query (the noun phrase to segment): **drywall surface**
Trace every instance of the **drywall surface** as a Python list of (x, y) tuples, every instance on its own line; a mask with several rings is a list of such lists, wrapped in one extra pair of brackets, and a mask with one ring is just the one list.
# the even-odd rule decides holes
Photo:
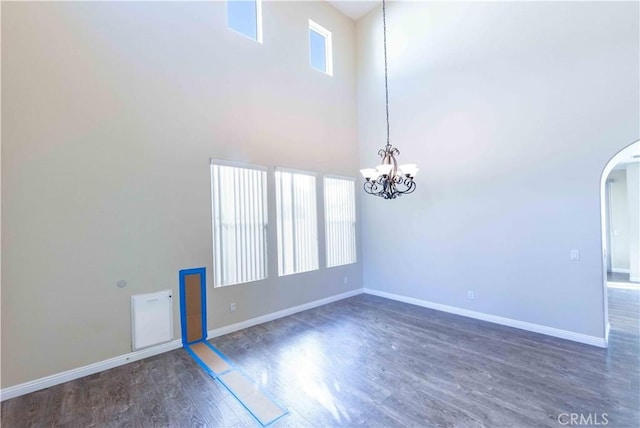
[[(2, 2), (2, 388), (131, 352), (130, 296), (171, 288), (177, 292), (179, 269), (207, 266), (208, 328), (213, 329), (361, 287), (361, 263), (329, 269), (324, 267), (324, 234), (320, 226), (320, 271), (277, 278), (275, 228), (269, 227), (269, 278), (263, 281), (214, 289), (211, 281), (212, 253), (209, 158), (215, 158), (314, 171), (353, 176), (358, 170), (356, 104), (355, 24), (325, 2), (263, 2), (264, 44), (260, 44), (226, 28), (226, 2)], [(312, 18), (333, 33), (335, 74), (331, 77), (308, 67), (308, 21)], [(274, 194), (270, 189), (269, 224), (275, 225)], [(173, 331), (180, 333), (178, 302), (175, 298)], [(236, 302), (237, 312), (229, 312), (229, 303)], [(120, 279), (127, 282), (125, 289), (115, 286)], [(319, 226), (325, 224), (320, 211)]]
[[(600, 181), (603, 168), (614, 154), (640, 137), (638, 3), (534, 2), (393, 2), (388, 4), (389, 74), (391, 142), (400, 149), (399, 163), (416, 162), (420, 168), (415, 193), (390, 202), (364, 194), (361, 198), (363, 210), (364, 286), (372, 289), (603, 338), (604, 318), (600, 209)], [(358, 114), (361, 166), (376, 165), (376, 151), (385, 144), (383, 61), (381, 11), (379, 7), (357, 22), (358, 56)], [(572, 248), (580, 251), (580, 261), (569, 260)], [(468, 299), (468, 290), (474, 290), (475, 299)]]
[(640, 164), (636, 162), (632, 164), (628, 164), (626, 168), (626, 177), (628, 197), (629, 215), (629, 260), (630, 280), (636, 282), (640, 282)]

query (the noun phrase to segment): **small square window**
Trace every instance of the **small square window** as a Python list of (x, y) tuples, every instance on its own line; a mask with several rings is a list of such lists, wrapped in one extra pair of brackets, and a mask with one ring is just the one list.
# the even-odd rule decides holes
[(227, 0), (227, 21), (228, 27), (252, 39), (262, 43), (262, 25), (261, 0)]
[(333, 75), (332, 46), (332, 41), (331, 32), (313, 21), (309, 19), (309, 47), (310, 63), (311, 67), (329, 75)]

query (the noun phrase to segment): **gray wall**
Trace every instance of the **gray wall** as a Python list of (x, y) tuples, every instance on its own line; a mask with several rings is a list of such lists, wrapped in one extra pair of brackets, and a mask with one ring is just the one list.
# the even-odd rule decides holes
[[(603, 338), (604, 328), (600, 209), (600, 182), (603, 169), (613, 154), (638, 139), (640, 130), (638, 3), (529, 2), (464, 3), (434, 2), (394, 2), (388, 5), (391, 141), (401, 150), (400, 163), (415, 162), (421, 169), (416, 193), (391, 202), (362, 195), (363, 216), (364, 286), (372, 289)], [(361, 165), (376, 165), (376, 151), (384, 145), (384, 94), (380, 8), (357, 22), (358, 55), (358, 115)], [(569, 260), (570, 249), (580, 249), (581, 261)], [(467, 299), (467, 290), (475, 290), (475, 300)]]
[[(2, 388), (130, 352), (130, 295), (165, 289), (177, 291), (178, 269), (206, 266), (208, 270), (208, 327), (219, 327), (361, 287), (361, 265), (324, 269), (324, 235), (320, 233), (321, 270), (278, 278), (275, 260), (275, 230), (270, 227), (270, 278), (264, 281), (215, 289), (211, 285), (212, 254), (209, 157), (353, 176), (358, 170), (356, 108), (355, 24), (324, 2), (265, 2), (264, 7), (264, 44), (258, 44), (226, 28), (225, 2), (158, 3), (2, 2)], [(308, 67), (308, 18), (334, 32), (334, 77), (329, 77)], [(175, 330), (179, 336), (178, 299), (175, 299)], [(237, 302), (237, 313), (228, 312), (229, 302)], [(119, 279), (128, 281), (128, 288), (116, 288)], [(269, 212), (272, 226), (275, 214), (272, 203)]]

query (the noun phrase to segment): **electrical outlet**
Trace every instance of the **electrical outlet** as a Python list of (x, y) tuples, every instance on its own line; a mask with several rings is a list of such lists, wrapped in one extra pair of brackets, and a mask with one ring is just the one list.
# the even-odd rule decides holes
[(229, 311), (231, 312), (235, 312), (236, 310), (236, 303), (230, 303), (229, 307)]
[(346, 276), (344, 276), (343, 281), (344, 284), (348, 284), (348, 277)]
[(475, 294), (473, 290), (469, 290), (468, 293), (468, 299), (475, 299)]
[(574, 249), (570, 251), (570, 260), (576, 261), (580, 260), (580, 254), (579, 250), (575, 249)]

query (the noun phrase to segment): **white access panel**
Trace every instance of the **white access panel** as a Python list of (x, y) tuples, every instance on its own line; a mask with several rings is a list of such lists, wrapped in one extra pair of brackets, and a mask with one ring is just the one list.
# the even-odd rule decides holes
[(159, 292), (131, 296), (132, 338), (132, 350), (136, 350), (172, 340), (173, 338), (173, 302), (171, 289)]

